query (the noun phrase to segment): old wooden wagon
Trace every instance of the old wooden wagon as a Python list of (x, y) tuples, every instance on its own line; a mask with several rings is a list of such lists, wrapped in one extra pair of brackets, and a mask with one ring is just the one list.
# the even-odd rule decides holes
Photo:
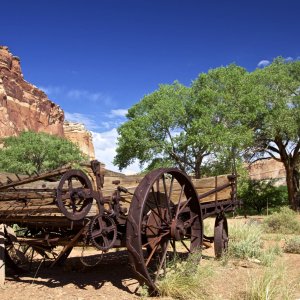
[[(228, 244), (228, 231), (225, 213), (233, 210), (238, 203), (236, 197), (236, 179), (234, 175), (222, 176), (192, 181), (188, 175), (174, 167), (154, 170), (142, 178), (117, 178), (110, 177), (104, 182), (104, 167), (97, 161), (93, 161), (77, 170), (68, 166), (46, 173), (27, 176), (2, 174), (0, 185), (0, 223), (5, 224), (5, 241), (6, 263), (22, 271), (32, 265), (37, 257), (43, 262), (51, 259), (51, 266), (62, 263), (75, 246), (94, 246), (103, 254), (113, 248), (127, 247), (129, 255), (130, 263), (140, 283), (148, 285), (153, 292), (157, 290), (157, 280), (165, 274), (168, 261), (177, 258), (184, 259), (191, 253), (202, 249), (205, 240), (214, 242), (216, 257), (221, 256)], [(203, 233), (203, 220), (210, 216), (216, 216), (214, 232), (214, 237), (206, 237)]]

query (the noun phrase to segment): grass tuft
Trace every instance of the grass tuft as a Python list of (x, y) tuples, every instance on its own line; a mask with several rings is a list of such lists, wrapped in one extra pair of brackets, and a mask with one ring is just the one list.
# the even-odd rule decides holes
[(161, 296), (165, 296), (170, 297), (177, 299), (207, 299), (209, 292), (209, 287), (208, 282), (209, 278), (213, 275), (213, 271), (211, 266), (205, 265), (200, 267), (199, 261), (201, 254), (199, 253), (195, 253), (190, 255), (188, 259), (184, 261), (176, 260), (168, 267), (168, 271), (165, 277), (161, 279), (158, 283), (159, 291)]
[(250, 277), (245, 297), (246, 300), (270, 300), (274, 299), (286, 300), (293, 299), (296, 287), (296, 284), (292, 282), (288, 279), (286, 269), (282, 266), (273, 266), (272, 268), (268, 267), (261, 276), (254, 275)]
[(228, 256), (230, 257), (242, 259), (253, 258), (259, 258), (263, 244), (262, 236), (263, 232), (261, 226), (254, 224), (244, 224), (242, 225), (235, 225), (231, 226), (229, 230), (230, 230), (229, 234), (230, 238), (228, 252)]
[(228, 250), (223, 259), (222, 263), (226, 264), (230, 258), (241, 259), (255, 260), (256, 262), (266, 266), (271, 266), (276, 259), (276, 256), (281, 255), (282, 251), (279, 245), (277, 244), (273, 246), (266, 249), (263, 248), (264, 244), (263, 239), (263, 230), (262, 226), (256, 223), (249, 223), (247, 224), (231, 226), (230, 231), (230, 238)]

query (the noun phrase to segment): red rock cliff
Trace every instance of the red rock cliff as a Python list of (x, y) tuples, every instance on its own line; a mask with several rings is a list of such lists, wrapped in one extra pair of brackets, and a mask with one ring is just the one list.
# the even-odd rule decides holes
[(69, 122), (64, 123), (64, 112), (58, 105), (48, 99), (47, 95), (41, 90), (24, 80), (20, 64), (20, 59), (12, 55), (6, 46), (0, 46), (0, 137), (14, 136), (25, 130), (31, 130), (37, 132), (43, 132), (64, 137), (78, 144), (83, 153), (87, 154), (93, 160), (95, 157), (91, 134), (85, 129), (83, 125), (76, 123), (75, 125)]
[(44, 132), (60, 136), (64, 135), (63, 131), (64, 113), (60, 107), (48, 99), (47, 95), (42, 91), (33, 85), (24, 80), (20, 65), (20, 60), (9, 52), (8, 48), (4, 46), (0, 46), (0, 131), (0, 137), (16, 135), (22, 131), (26, 130), (30, 130), (38, 132)]
[(90, 160), (91, 160), (95, 159), (95, 155), (94, 148), (92, 140), (92, 136), (90, 132), (86, 130), (86, 129), (83, 124), (66, 121), (64, 123), (64, 131), (65, 137), (74, 143), (78, 145), (83, 153), (89, 156)]

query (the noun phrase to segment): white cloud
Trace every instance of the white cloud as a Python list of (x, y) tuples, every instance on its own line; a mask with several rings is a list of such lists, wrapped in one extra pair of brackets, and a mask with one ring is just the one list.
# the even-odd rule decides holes
[(72, 90), (67, 91), (66, 96), (74, 100), (80, 100), (85, 99), (94, 102), (99, 102), (103, 103), (107, 105), (107, 104), (111, 103), (112, 100), (111, 97), (104, 94), (100, 92), (92, 92), (85, 90), (72, 89)]
[(87, 90), (81, 89), (66, 89), (66, 87), (60, 86), (40, 86), (39, 88), (45, 92), (48, 96), (58, 96), (71, 99), (74, 100), (79, 100), (95, 102), (101, 102), (101, 104), (103, 104), (108, 105), (112, 103), (112, 98), (108, 95), (104, 93), (100, 92), (92, 92)]
[(268, 60), (262, 60), (256, 65), (259, 67), (264, 67), (270, 64), (270, 61)]
[(114, 109), (113, 111), (112, 109), (109, 115), (109, 117), (113, 118), (114, 117), (126, 117), (127, 112), (128, 114), (128, 109)]
[(54, 95), (58, 95), (63, 92), (64, 88), (59, 86), (40, 86), (39, 88), (44, 91), (47, 95), (53, 96)]
[(83, 114), (75, 112), (76, 113), (66, 112), (65, 113), (65, 118), (69, 121), (83, 123), (89, 130), (106, 131), (119, 127), (124, 121), (125, 120), (124, 116), (127, 112), (127, 110), (125, 109), (114, 109), (116, 110), (112, 110), (108, 113), (103, 112), (99, 114), (97, 116), (89, 114)]
[[(92, 132), (94, 148), (95, 148), (95, 155), (98, 160), (105, 164), (107, 169), (114, 171), (119, 172), (119, 169), (112, 164), (115, 154), (116, 156), (116, 147), (118, 134), (116, 128), (110, 130), (105, 132)], [(126, 174), (134, 174), (140, 171), (138, 163), (134, 163), (129, 167), (121, 171)]]
[(293, 58), (291, 57), (286, 57), (285, 60), (287, 62), (293, 61)]
[(67, 121), (76, 122), (84, 124), (86, 128), (90, 130), (97, 129), (99, 128), (99, 126), (93, 118), (93, 116), (79, 113), (73, 113), (65, 112), (65, 118)]

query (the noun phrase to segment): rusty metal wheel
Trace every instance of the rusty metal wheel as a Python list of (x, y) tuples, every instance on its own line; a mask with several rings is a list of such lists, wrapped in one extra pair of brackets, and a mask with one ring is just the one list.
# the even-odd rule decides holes
[(116, 240), (117, 236), (117, 227), (114, 221), (111, 217), (104, 215), (96, 215), (92, 220), (89, 226), (89, 236), (91, 243), (99, 250), (103, 250), (101, 251), (106, 252), (111, 248), (112, 248)]
[(63, 175), (59, 183), (57, 190), (57, 205), (60, 209), (63, 214), (69, 219), (74, 221), (83, 219), (87, 215), (91, 208), (93, 200), (92, 196), (93, 188), (91, 182), (87, 176), (83, 171), (77, 170), (70, 170)]
[(26, 231), (22, 237), (17, 237), (13, 229), (6, 226), (5, 243), (5, 251), (6, 259), (8, 266), (14, 270), (15, 272), (21, 274), (21, 273), (36, 272), (42, 267), (40, 266), (49, 267), (55, 260), (57, 265), (62, 265), (65, 261), (72, 250), (72, 248), (68, 249), (57, 261), (58, 253), (61, 251), (58, 251), (57, 247), (43, 244), (40, 242), (44, 233), (40, 232), (36, 232), (34, 233), (29, 230)]
[(172, 168), (170, 169), (157, 169), (145, 176), (136, 189), (132, 199), (127, 221), (127, 229), (126, 236), (130, 262), (138, 277), (141, 284), (147, 284), (152, 292), (157, 292), (157, 282), (166, 272), (172, 261), (176, 259), (182, 260), (187, 258), (189, 254), (201, 249), (203, 234), (203, 223), (201, 211), (196, 190), (186, 174), (177, 169)]
[(227, 220), (224, 214), (222, 213), (217, 215), (215, 222), (214, 233), (214, 249), (216, 258), (220, 258), (227, 250), (228, 246), (228, 227)]

